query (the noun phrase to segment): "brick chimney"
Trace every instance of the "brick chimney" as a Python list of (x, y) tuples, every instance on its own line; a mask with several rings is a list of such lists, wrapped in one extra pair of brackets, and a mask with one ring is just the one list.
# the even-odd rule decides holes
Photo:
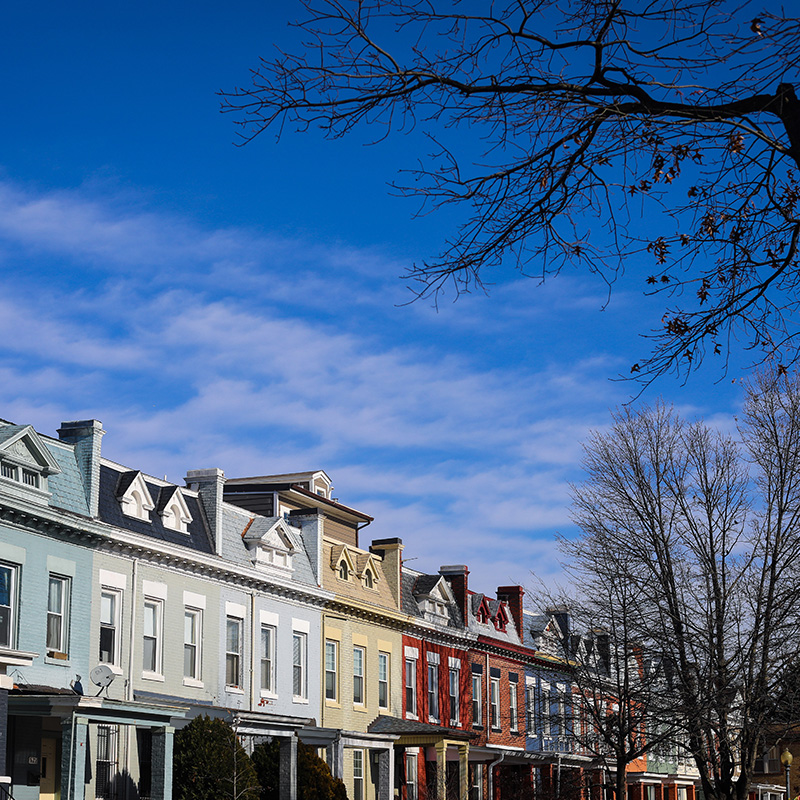
[(401, 538), (374, 539), (369, 548), (370, 552), (380, 557), (383, 562), (383, 571), (398, 609), (401, 604), (401, 563), (404, 546)]
[(100, 421), (94, 419), (90, 420), (63, 422), (58, 432), (60, 441), (73, 445), (76, 459), (80, 472), (90, 517), (96, 518), (98, 514), (101, 449), (101, 441), (105, 432)]
[(467, 565), (446, 565), (440, 567), (439, 574), (447, 580), (455, 597), (462, 614), (462, 622), (466, 628), (469, 616), (468, 611), (468, 579), (469, 571)]
[(199, 494), (202, 506), (208, 522), (216, 554), (222, 557), (222, 507), (225, 478), (224, 472), (216, 467), (208, 469), (188, 470), (185, 479), (186, 486)]
[(508, 607), (515, 624), (518, 634), (522, 637), (523, 626), (522, 617), (522, 603), (524, 592), (522, 587), (518, 585), (504, 586), (497, 588), (497, 599), (505, 602)]

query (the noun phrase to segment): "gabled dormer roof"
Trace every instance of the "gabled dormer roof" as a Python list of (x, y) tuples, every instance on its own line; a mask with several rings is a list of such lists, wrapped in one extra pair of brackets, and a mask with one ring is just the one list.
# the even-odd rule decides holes
[(162, 487), (159, 492), (156, 506), (156, 510), (159, 515), (163, 517), (165, 510), (172, 508), (177, 507), (182, 524), (187, 525), (192, 521), (192, 517), (183, 494), (177, 486), (171, 486), (169, 487)]
[(287, 522), (281, 517), (266, 518), (262, 517), (255, 517), (242, 534), (243, 540), (247, 543), (257, 543), (261, 545), (294, 552), (297, 548), (294, 536)]
[(497, 608), (492, 618), (496, 628), (499, 630), (504, 631), (509, 621), (509, 616), (506, 610), (505, 603), (497, 602)]
[(347, 546), (343, 544), (337, 544), (332, 547), (331, 552), (331, 568), (337, 569), (342, 560), (346, 560), (349, 573), (355, 572), (356, 568), (355, 561)]
[(415, 599), (431, 599), (448, 604), (456, 602), (450, 586), (446, 579), (439, 575), (420, 575), (415, 582), (413, 591)]
[(55, 459), (31, 425), (10, 425), (0, 428), (0, 453), (7, 458), (23, 465), (29, 465), (45, 475), (60, 473), (61, 469)]
[(368, 567), (371, 572), (374, 580), (379, 580), (380, 574), (375, 557), (370, 553), (363, 553), (356, 556), (355, 570), (358, 577), (362, 579)]
[(117, 485), (116, 494), (123, 512), (128, 515), (141, 519), (149, 519), (149, 514), (155, 507), (155, 503), (151, 495), (141, 471), (130, 471), (121, 474)]
[(490, 607), (488, 598), (485, 595), (476, 593), (476, 594), (471, 595), (471, 602), (473, 615), (481, 622), (488, 623), (493, 615)]

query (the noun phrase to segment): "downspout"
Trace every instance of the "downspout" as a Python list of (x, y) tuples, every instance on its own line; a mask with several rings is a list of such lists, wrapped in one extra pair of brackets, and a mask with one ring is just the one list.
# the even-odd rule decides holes
[(488, 779), (488, 800), (493, 800), (494, 796), (493, 787), (494, 787), (493, 776), (493, 769), (504, 760), (507, 752), (503, 751), (496, 760), (489, 764)]
[(562, 756), (559, 752), (557, 759), (556, 787), (554, 788), (556, 789), (555, 794), (557, 798), (560, 794), (560, 785), (562, 762)]
[(254, 697), (255, 693), (254, 672), (254, 667), (256, 652), (256, 646), (255, 607), (255, 591), (251, 589), (250, 596), (250, 607), (251, 630), (250, 643), (251, 647), (249, 671), (250, 678), (249, 691), (249, 705), (251, 713), (254, 709)]
[[(132, 562), (131, 575), (132, 581), (129, 641), (128, 672), (126, 694), (127, 701), (132, 703), (134, 699), (133, 676), (133, 655), (135, 640), (135, 625), (137, 601), (137, 575), (138, 559), (134, 558)], [(127, 725), (125, 729), (125, 765), (127, 773), (131, 775), (131, 730), (133, 726)], [(130, 783), (126, 782), (125, 793), (126, 800), (129, 798)], [(161, 625), (162, 649), (164, 640), (163, 636), (164, 632), (163, 628), (164, 622), (162, 613)]]

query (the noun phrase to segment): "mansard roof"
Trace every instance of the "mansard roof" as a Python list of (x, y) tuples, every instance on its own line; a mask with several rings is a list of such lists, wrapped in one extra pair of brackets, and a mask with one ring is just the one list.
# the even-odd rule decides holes
[(205, 524), (198, 497), (188, 490), (180, 491), (193, 520), (188, 524), (186, 533), (167, 528), (164, 524), (159, 514), (152, 514), (149, 522), (126, 515), (121, 509), (118, 498), (126, 492), (136, 480), (142, 480), (151, 498), (156, 498), (160, 500), (162, 489), (170, 493), (179, 487), (161, 481), (136, 470), (130, 470), (117, 464), (103, 460), (100, 467), (100, 476), (98, 514), (101, 521), (129, 531), (163, 541), (184, 546), (206, 553), (214, 552), (210, 534)]

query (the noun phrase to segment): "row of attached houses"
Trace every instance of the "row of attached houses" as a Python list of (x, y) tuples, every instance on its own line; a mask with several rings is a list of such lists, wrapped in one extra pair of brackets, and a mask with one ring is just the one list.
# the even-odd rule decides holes
[[(16, 800), (46, 799), (167, 800), (171, 797), (173, 732), (204, 713), (230, 721), (248, 748), (268, 738), (280, 740), (281, 798), (296, 800), (298, 741), (318, 749), (353, 800), (601, 798), (608, 775), (574, 743), (570, 671), (547, 642), (568, 632), (564, 614), (534, 615), (523, 609), (522, 588), (504, 585), (488, 596), (472, 589), (466, 565), (445, 565), (434, 575), (411, 570), (404, 563), (402, 538), (379, 538), (367, 543), (364, 530), (373, 519), (335, 499), (325, 471), (229, 479), (218, 469), (191, 470), (181, 486), (109, 460), (101, 454), (102, 425), (92, 420), (63, 423), (55, 439), (24, 425), (0, 422), (0, 786)], [(665, 762), (654, 771), (643, 759), (631, 775), (642, 800), (695, 800), (692, 770)]]

